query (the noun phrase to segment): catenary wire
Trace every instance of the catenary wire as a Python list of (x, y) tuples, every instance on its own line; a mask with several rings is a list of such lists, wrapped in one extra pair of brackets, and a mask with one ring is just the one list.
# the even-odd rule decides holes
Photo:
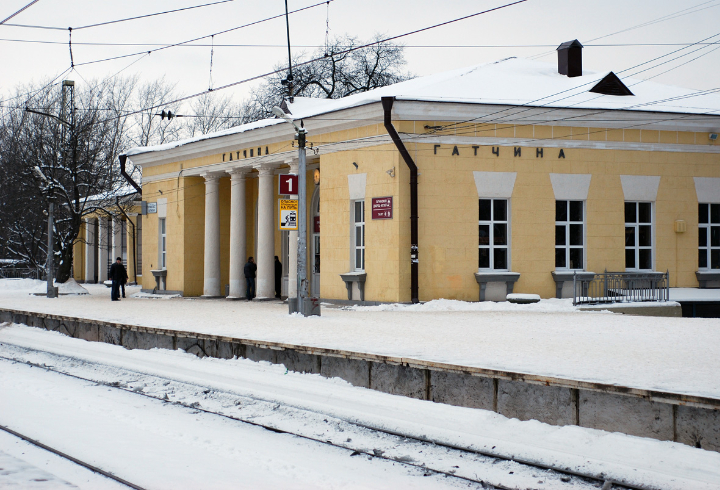
[(23, 12), (25, 10), (33, 5), (39, 1), (40, 0), (33, 0), (31, 2), (12, 14), (0, 22), (0, 26), (4, 24), (9, 20)]
[[(76, 27), (72, 27), (73, 30), (78, 30), (102, 26), (145, 18), (163, 15), (183, 11), (195, 9), (235, 1), (233, 0), (221, 0), (216, 2), (182, 8), (137, 16), (109, 21), (92, 24)], [(46, 26), (19, 24), (4, 24), (9, 27), (15, 27), (50, 30), (59, 30), (64, 31), (68, 29), (67, 27)], [(3, 25), (1, 21), (0, 25)]]
[[(446, 48), (456, 49), (465, 48), (473, 49), (482, 48), (532, 48), (557, 47), (557, 44), (425, 44), (419, 45), (397, 44), (387, 44), (388, 47), (441, 49)], [(587, 44), (583, 44), (584, 48), (597, 47), (655, 47), (700, 45), (704, 44), (713, 45), (720, 44), (719, 42), (703, 43), (695, 43), (689, 42), (683, 43), (639, 42), (635, 43)], [(99, 42), (74, 42), (74, 45), (107, 47), (105, 46), (167, 46), (167, 43)], [(241, 44), (234, 43), (230, 44), (223, 44), (213, 43), (215, 47), (265, 48), (279, 48), (286, 49), (287, 44), (251, 44), (247, 43)], [(0, 42), (9, 42), (66, 45), (65, 41), (56, 41), (0, 38)], [(177, 45), (177, 47), (199, 48), (212, 47), (213, 44), (197, 43)], [(292, 45), (297, 48), (322, 48), (326, 45), (308, 44)], [(346, 48), (351, 46), (337, 45), (341, 48)]]

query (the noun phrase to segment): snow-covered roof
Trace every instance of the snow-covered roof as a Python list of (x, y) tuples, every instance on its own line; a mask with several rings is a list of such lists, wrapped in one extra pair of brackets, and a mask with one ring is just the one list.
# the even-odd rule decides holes
[(111, 200), (117, 198), (124, 198), (132, 195), (137, 193), (137, 190), (133, 187), (129, 185), (124, 185), (116, 189), (109, 190), (109, 191), (87, 197), (88, 202), (102, 201)]
[[(632, 92), (634, 96), (614, 96), (588, 92), (611, 72), (583, 71), (583, 76), (570, 78), (557, 72), (557, 65), (519, 58), (508, 58), (496, 62), (477, 65), (417, 78), (339, 99), (313, 99), (296, 97), (294, 103), (288, 105), (294, 118), (305, 118), (379, 102), (382, 96), (394, 96), (397, 100), (560, 108), (614, 110), (720, 115), (720, 95), (684, 88), (660, 84), (650, 81), (620, 77), (622, 81)], [(128, 152), (128, 156), (154, 151), (161, 151), (208, 139), (245, 132), (264, 127), (284, 123), (282, 119), (265, 119), (222, 131), (158, 146), (134, 148)]]

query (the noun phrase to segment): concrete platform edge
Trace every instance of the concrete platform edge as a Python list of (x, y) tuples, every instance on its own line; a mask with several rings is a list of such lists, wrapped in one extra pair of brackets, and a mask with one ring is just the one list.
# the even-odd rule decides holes
[(489, 409), (511, 418), (526, 420), (532, 419), (555, 425), (574, 425), (679, 442), (701, 448), (720, 452), (720, 399), (529, 374), (487, 369), (421, 360), (307, 346), (212, 335), (191, 332), (0, 308), (0, 322), (12, 322), (59, 332), (72, 337), (121, 345), (129, 349), (149, 349), (154, 348), (183, 349), (200, 357), (243, 358), (280, 364), (292, 371), (314, 373), (329, 377), (339, 377), (355, 385), (393, 394), (471, 408)]

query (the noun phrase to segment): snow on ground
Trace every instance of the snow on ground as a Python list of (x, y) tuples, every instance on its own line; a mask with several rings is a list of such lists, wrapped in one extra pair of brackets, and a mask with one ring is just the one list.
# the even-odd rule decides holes
[[(69, 278), (66, 282), (62, 283), (53, 282), (58, 289), (58, 295), (85, 295), (89, 294), (86, 288), (80, 285), (72, 278)], [(33, 289), (32, 293), (36, 295), (43, 295), (47, 293), (46, 281), (44, 284), (40, 285)]]
[[(441, 312), (462, 311), (485, 312), (576, 312), (581, 311), (572, 304), (572, 299), (559, 299), (553, 298), (542, 300), (536, 303), (524, 304), (505, 302), (469, 302), (456, 300), (442, 299), (434, 300), (424, 303), (410, 304), (392, 303), (373, 306), (351, 306), (344, 309), (359, 311), (384, 311), (407, 312)], [(534, 295), (523, 295), (534, 299)]]
[(50, 452), (46, 451), (3, 431), (0, 431), (0, 488), (5, 489), (30, 490), (66, 490), (82, 488), (97, 490), (128, 490), (126, 486), (97, 474)]
[[(448, 302), (444, 299), (420, 305), (370, 307), (351, 310), (324, 308), (321, 317), (288, 316), (287, 305), (277, 302), (256, 302), (178, 298), (167, 301), (142, 300), (131, 298), (111, 303), (109, 290), (102, 285), (86, 285), (90, 295), (49, 299), (0, 289), (0, 307), (188, 331), (199, 333), (400, 357), (625, 386), (636, 388), (720, 398), (720, 319), (633, 317), (617, 314), (571, 311), (567, 300), (547, 300), (531, 305)], [(421, 311), (442, 304), (456, 304), (473, 311)], [(398, 311), (373, 311), (372, 308), (394, 308)], [(128, 287), (128, 295), (139, 291), (139, 287)], [(537, 311), (552, 306), (554, 311)]]
[[(32, 279), (0, 279), (0, 291), (11, 293), (19, 293), (26, 294), (43, 295), (47, 293), (47, 281)], [(90, 292), (71, 278), (64, 283), (53, 282), (54, 286), (58, 287), (58, 293), (61, 295), (86, 295)]]
[[(415, 447), (411, 441), (366, 432), (360, 425), (487, 452), (495, 455), (577, 470), (587, 474), (604, 474), (608, 479), (666, 489), (720, 489), (720, 454), (674, 443), (572, 426), (558, 427), (534, 421), (523, 422), (488, 411), (445, 405), (354, 387), (339, 379), (325, 379), (318, 375), (292, 373), (279, 366), (239, 359), (198, 358), (180, 351), (156, 350), (126, 350), (118, 346), (87, 342), (38, 329), (11, 325), (0, 329), (0, 355), (46, 365), (68, 373), (103, 382), (116, 381), (127, 389), (205, 409), (246, 417), (280, 429), (355, 446), (372, 453), (376, 450), (433, 467), (457, 468), (458, 475), (470, 474), (494, 484), (504, 483), (513, 488), (554, 488), (548, 472), (508, 468), (507, 463), (474, 461), (472, 457), (454, 455), (432, 446)], [(222, 482), (234, 478), (252, 488), (324, 487), (335, 486), (378, 488), (442, 487), (451, 484), (444, 478), (429, 477), (423, 481), (412, 472), (313, 443), (225, 421), (169, 403), (163, 405), (146, 398), (21, 365), (0, 361), (0, 388), (5, 395), (0, 400), (0, 421), (62, 450), (74, 451), (76, 457), (88, 458), (132, 482), (152, 488), (174, 488), (204, 487), (223, 488)], [(145, 375), (159, 376), (155, 382)]]
[(131, 298), (140, 299), (157, 299), (164, 300), (176, 298), (180, 298), (182, 296), (178, 294), (160, 294), (146, 293), (141, 291), (130, 295)]
[[(278, 433), (139, 395), (147, 387), (141, 386), (132, 393), (64, 376), (21, 364), (0, 361), (0, 387), (4, 395), (0, 400), (0, 423), (84, 461), (111, 472), (135, 484), (153, 489), (238, 488), (297, 488), (302, 489), (335, 488), (402, 489), (468, 488), (467, 483), (426, 471), (367, 456), (352, 457), (352, 450), (341, 449), (305, 439)], [(174, 370), (192, 369), (190, 355), (170, 355), (176, 359), (164, 367)], [(314, 422), (313, 432), (323, 432), (325, 423), (322, 418)], [(92, 350), (99, 348), (108, 353), (104, 344), (84, 345)], [(294, 421), (295, 426), (306, 426), (306, 420), (300, 418)], [(276, 403), (269, 406), (269, 415), (279, 408)], [(203, 391), (194, 385), (188, 395)], [(124, 349), (118, 348), (116, 353), (122, 358)], [(52, 338), (61, 342), (72, 339)], [(3, 345), (3, 355), (10, 353)], [(236, 405), (232, 403), (226, 409), (234, 409)], [(208, 404), (204, 393), (200, 398)], [(146, 358), (151, 361), (157, 352)], [(479, 484), (469, 488), (481, 488)]]

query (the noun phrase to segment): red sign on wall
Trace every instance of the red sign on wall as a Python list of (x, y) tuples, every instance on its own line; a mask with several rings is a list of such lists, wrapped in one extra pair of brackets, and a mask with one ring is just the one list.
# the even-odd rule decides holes
[(279, 195), (298, 195), (298, 176), (293, 174), (281, 174), (278, 179), (279, 183)]
[(314, 219), (313, 233), (320, 233), (320, 216), (315, 216)]
[(393, 219), (393, 196), (388, 197), (384, 197), (372, 198), (372, 219)]

